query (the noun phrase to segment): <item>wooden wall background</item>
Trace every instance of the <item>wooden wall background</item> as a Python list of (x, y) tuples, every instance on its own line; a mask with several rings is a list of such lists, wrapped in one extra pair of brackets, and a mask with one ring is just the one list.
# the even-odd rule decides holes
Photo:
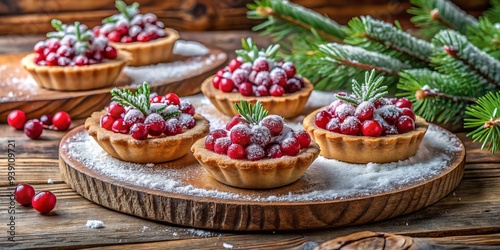
[[(51, 30), (50, 23), (51, 18), (57, 18), (66, 23), (71, 23), (76, 20), (86, 24), (91, 27), (98, 25), (103, 18), (116, 13), (113, 0), (0, 0), (0, 35), (19, 34), (25, 35), (45, 33)], [(249, 29), (257, 22), (246, 18), (246, 4), (252, 2), (251, 0), (126, 0), (127, 3), (140, 2), (142, 11), (155, 13), (166, 25), (182, 31), (223, 30)], [(389, 21), (397, 19), (406, 27), (410, 27), (409, 16), (405, 11), (410, 5), (408, 0), (293, 0), (291, 1), (313, 9), (330, 17), (344, 24), (353, 16), (369, 15)], [(488, 6), (488, 0), (454, 0), (455, 3), (473, 15), (480, 15)]]

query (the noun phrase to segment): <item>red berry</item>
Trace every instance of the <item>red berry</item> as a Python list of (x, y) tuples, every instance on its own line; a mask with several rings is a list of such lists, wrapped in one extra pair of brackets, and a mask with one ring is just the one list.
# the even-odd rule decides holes
[(353, 116), (348, 116), (340, 125), (340, 131), (342, 134), (349, 135), (359, 135), (360, 131), (360, 122), (357, 118)]
[(116, 30), (112, 31), (107, 35), (107, 36), (109, 40), (109, 41), (114, 42), (120, 42), (121, 38), (121, 33)]
[(246, 124), (246, 122), (241, 119), (241, 115), (236, 115), (232, 117), (230, 121), (226, 124), (226, 130), (228, 130), (228, 131), (232, 129), (232, 127), (233, 127), (238, 124)]
[(230, 138), (232, 143), (241, 144), (239, 145), (245, 146), (249, 145), (251, 142), (251, 132), (250, 128), (246, 125), (236, 125), (231, 129), (230, 134)]
[(358, 118), (360, 122), (364, 122), (364, 121), (373, 119), (374, 107), (372, 103), (370, 102), (364, 101), (357, 106), (355, 110), (355, 114), (354, 115)]
[(190, 103), (186, 101), (182, 101), (180, 105), (180, 111), (185, 114), (190, 114), (188, 115), (194, 116), (195, 112), (195, 110), (194, 106)]
[(376, 112), (380, 114), (380, 115), (389, 125), (393, 125), (397, 122), (398, 118), (399, 117), (401, 112), (400, 109), (395, 106), (391, 104), (387, 105), (385, 105), (378, 108)]
[(301, 82), (298, 79), (294, 78), (289, 78), (287, 81), (286, 92), (289, 93), (294, 93), (298, 91), (302, 88)]
[(294, 136), (297, 140), (302, 148), (304, 148), (309, 147), (309, 146), (311, 142), (311, 138), (309, 134), (304, 130), (300, 130), (298, 131), (294, 131)]
[(130, 43), (134, 42), (134, 38), (130, 36), (126, 36), (128, 35), (124, 36), (123, 36), (120, 41), (122, 43)]
[(165, 122), (165, 132), (164, 132), (167, 136), (171, 136), (175, 135), (183, 133), (182, 132), (182, 126), (181, 122), (177, 119), (175, 118), (171, 118)]
[(217, 75), (213, 78), (212, 83), (214, 88), (219, 89), (220, 83), (222, 79), (222, 76), (219, 76)]
[(228, 137), (224, 137), (215, 140), (214, 148), (214, 152), (218, 154), (227, 154), (227, 151), (230, 145), (232, 144), (230, 139)]
[(242, 69), (236, 69), (232, 74), (231, 79), (237, 87), (244, 82), (246, 82), (248, 79), (248, 75), (250, 74), (246, 71)]
[(157, 95), (150, 98), (150, 103), (162, 103), (166, 100), (165, 99), (163, 96), (159, 96)]
[(100, 32), (101, 26), (95, 26), (92, 30), (93, 33), (95, 37), (96, 37), (100, 36)]
[(116, 119), (112, 126), (111, 132), (112, 131), (116, 133), (127, 134), (129, 133), (129, 129), (130, 127), (126, 125), (123, 119), (124, 118), (118, 118), (120, 119)]
[(121, 118), (122, 116), (125, 112), (125, 108), (121, 105), (115, 102), (111, 102), (109, 106), (108, 107), (108, 113), (116, 119)]
[(382, 126), (376, 121), (372, 120), (367, 120), (363, 122), (361, 127), (361, 131), (364, 136), (377, 137), (378, 137), (382, 134), (383, 130)]
[(402, 108), (401, 110), (401, 114), (400, 114), (401, 116), (405, 115), (408, 116), (414, 120), (416, 119), (416, 117), (414, 113), (411, 109), (407, 108)]
[(253, 85), (249, 82), (243, 82), (239, 87), (239, 93), (243, 95), (244, 96), (253, 96), (254, 94), (253, 89)]
[(294, 77), (296, 73), (296, 69), (292, 62), (286, 62), (282, 65), (282, 69), (286, 72), (287, 77), (290, 78)]
[(230, 79), (224, 78), (220, 80), (219, 89), (223, 91), (224, 92), (232, 92), (232, 91), (234, 88), (234, 82)]
[(131, 126), (134, 124), (139, 123), (144, 123), (145, 118), (143, 113), (140, 111), (136, 109), (131, 109), (127, 111), (123, 118), (126, 125), (130, 127)]
[(320, 127), (321, 128), (326, 129), (326, 127), (328, 123), (332, 117), (326, 110), (323, 110), (316, 114), (315, 118), (315, 122), (316, 126)]
[(270, 130), (272, 136), (276, 136), (279, 135), (282, 131), (284, 127), (284, 121), (282, 117), (277, 115), (271, 115), (267, 116), (261, 120), (260, 125), (266, 127)]
[(179, 117), (179, 120), (182, 126), (183, 127), (189, 129), (193, 128), (196, 124), (196, 122), (193, 116), (188, 114), (181, 113)]
[(144, 124), (146, 125), (148, 129), (148, 133), (153, 136), (158, 136), (162, 134), (165, 130), (166, 124), (164, 119), (160, 115), (156, 113), (152, 113), (146, 117)]
[(165, 99), (167, 102), (167, 104), (178, 105), (176, 106), (180, 105), (180, 98), (174, 93), (168, 93), (165, 95)]
[(52, 192), (48, 191), (41, 191), (35, 195), (32, 199), (32, 205), (34, 209), (43, 214), (50, 213), (48, 212), (52, 211), (56, 204), (56, 197)]
[(106, 116), (102, 116), (100, 120), (100, 126), (105, 129), (109, 131), (113, 130), (112, 129), (113, 123), (117, 120), (110, 115), (104, 115)]
[(270, 95), (273, 96), (283, 96), (285, 94), (285, 90), (282, 86), (278, 85), (272, 85), (270, 89), (269, 90)]
[(398, 133), (402, 134), (405, 133), (409, 132), (415, 129), (415, 124), (414, 120), (407, 116), (401, 116), (398, 120), (396, 124), (397, 129)]
[(32, 139), (36, 139), (40, 137), (43, 131), (43, 127), (42, 123), (38, 120), (36, 119), (32, 119), (34, 120), (28, 120), (25, 125), (24, 128), (24, 132), (28, 137)]
[(138, 42), (147, 42), (151, 40), (151, 39), (148, 33), (144, 32), (142, 32), (138, 34), (137, 39)]
[(340, 105), (335, 109), (335, 116), (338, 117), (341, 122), (343, 122), (347, 117), (355, 115), (356, 109), (352, 104), (348, 103), (344, 103)]
[(20, 204), (24, 206), (29, 205), (31, 204), (33, 196), (35, 195), (35, 191), (33, 187), (31, 185), (27, 184), (22, 184), (22, 183), (17, 185), (14, 191), (14, 197), (16, 201)]
[(213, 151), (214, 149), (215, 140), (216, 140), (212, 135), (208, 135), (205, 139), (205, 148), (207, 148), (209, 150)]
[(118, 52), (114, 47), (110, 46), (106, 46), (104, 49), (104, 54), (105, 58), (110, 59), (112, 60), (117, 58)]
[(227, 154), (230, 158), (235, 159), (243, 159), (245, 156), (245, 148), (242, 146), (238, 144), (231, 144), (228, 148), (227, 150)]
[(376, 101), (374, 103), (375, 108), (379, 108), (386, 105), (392, 104), (393, 103), (385, 98), (380, 98), (382, 99), (379, 99)]
[(253, 67), (252, 67), (254, 71), (258, 72), (265, 71), (269, 71), (270, 67), (269, 63), (267, 59), (262, 57), (260, 57), (253, 61)]
[(55, 113), (52, 119), (52, 123), (58, 130), (63, 131), (67, 130), (70, 127), (71, 123), (71, 118), (68, 113), (67, 113), (63, 111), (62, 111)]
[(273, 144), (267, 148), (266, 152), (266, 156), (269, 158), (281, 158), (283, 155), (281, 148), (279, 144)]
[(223, 129), (216, 129), (212, 131), (208, 134), (211, 136), (215, 139), (221, 138), (223, 137), (227, 137), (227, 131)]
[(53, 52), (50, 52), (46, 57), (45, 59), (47, 66), (57, 66), (58, 64), (58, 59), (57, 55)]
[(120, 25), (120, 26), (116, 28), (116, 32), (117, 31), (123, 36), (128, 35), (129, 31), (128, 27), (125, 25)]
[(262, 71), (257, 73), (254, 80), (253, 79), (254, 84), (259, 86), (262, 85), (268, 88), (270, 87), (272, 83), (270, 78), (269, 73), (268, 71)]
[(265, 96), (269, 96), (269, 93), (267, 87), (263, 85), (261, 85), (257, 87), (254, 92), (255, 92), (255, 96), (260, 96), (258, 97)]
[(131, 137), (137, 140), (143, 140), (147, 138), (148, 136), (148, 132), (147, 128), (144, 124), (140, 123), (137, 123), (133, 125), (132, 126), (130, 129)]
[(413, 108), (412, 105), (411, 101), (406, 98), (401, 98), (397, 99), (397, 100), (394, 105), (397, 107), (402, 108), (407, 108), (411, 109)]
[(34, 46), (34, 47), (33, 51), (38, 54), (43, 54), (43, 52), (46, 47), (44, 42), (42, 41), (37, 42)]
[(88, 57), (87, 57), (83, 55), (78, 55), (73, 58), (73, 62), (74, 62), (76, 66), (82, 66), (89, 65), (89, 61)]
[(285, 156), (286, 155), (291, 156), (295, 156), (300, 152), (301, 146), (298, 140), (292, 137), (291, 137), (284, 140), (280, 143), (281, 150)]
[(326, 129), (332, 132), (339, 133), (340, 133), (340, 124), (341, 124), (340, 120), (336, 117), (332, 117), (328, 123), (327, 124), (325, 128)]
[(57, 50), (61, 45), (60, 40), (54, 38), (52, 39), (48, 39), (46, 42), (47, 48), (48, 48), (50, 52), (56, 52)]
[(52, 123), (53, 115), (51, 114), (45, 114), (40, 117), (40, 121), (41, 121), (43, 125), (47, 125), (48, 126), (52, 125)]
[(40, 65), (41, 65), (42, 60), (45, 66), (46, 62), (44, 61), (45, 59), (45, 55), (44, 57), (43, 53), (37, 53), (36, 55), (35, 53), (34, 63), (36, 63)]
[(216, 76), (220, 77), (224, 76), (222, 75), (227, 71), (225, 69), (221, 69), (217, 71)]
[(260, 146), (256, 144), (252, 144), (245, 148), (245, 154), (248, 160), (255, 161), (262, 159), (265, 155), (265, 153), (264, 149)]
[(262, 147), (266, 147), (271, 141), (271, 132), (267, 127), (259, 125), (256, 125), (252, 127), (251, 132), (251, 137), (250, 139), (251, 143), (256, 144)]
[(271, 71), (269, 75), (272, 83), (275, 84), (279, 85), (282, 87), (286, 87), (287, 85), (287, 77), (286, 72), (282, 69), (277, 67), (272, 70)]
[(238, 68), (244, 63), (240, 61), (236, 58), (235, 58), (231, 60), (228, 65), (231, 72), (235, 71)]
[(20, 110), (13, 110), (15, 111), (11, 111), (8, 116), (7, 119), (8, 124), (18, 130), (22, 130), (23, 129), (26, 122), (27, 118), (24, 112)]

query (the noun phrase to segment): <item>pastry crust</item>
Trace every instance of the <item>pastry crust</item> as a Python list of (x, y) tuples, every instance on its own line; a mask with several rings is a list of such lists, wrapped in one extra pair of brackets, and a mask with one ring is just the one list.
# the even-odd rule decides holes
[(82, 66), (41, 66), (34, 63), (35, 53), (29, 54), (21, 59), (21, 63), (26, 70), (27, 70), (37, 83), (42, 88), (64, 91), (75, 91), (96, 89), (106, 87), (112, 85), (122, 70), (131, 59), (131, 54), (127, 52), (119, 51), (116, 59), (97, 64)]
[(397, 161), (406, 159), (414, 155), (418, 149), (428, 127), (428, 123), (421, 117), (416, 116), (416, 129), (407, 133), (395, 135), (377, 137), (355, 136), (342, 134), (333, 132), (320, 128), (315, 125), (315, 115), (326, 107), (323, 107), (311, 113), (304, 119), (303, 124), (306, 131), (310, 134), (311, 138), (319, 144), (321, 149), (321, 155), (328, 158), (351, 163), (358, 163), (365, 164), (370, 162), (379, 163), (384, 163)]
[(233, 116), (238, 114), (234, 107), (234, 103), (239, 103), (242, 99), (254, 104), (259, 101), (263, 104), (264, 108), (271, 114), (275, 114), (287, 118), (293, 118), (301, 113), (313, 89), (313, 85), (308, 80), (304, 78), (304, 87), (296, 92), (279, 97), (271, 96), (260, 97), (252, 96), (244, 96), (239, 93), (235, 92), (226, 93), (214, 88), (212, 82), (213, 76), (211, 76), (202, 83), (201, 90), (204, 94), (219, 111), (229, 116)]
[(173, 53), (173, 49), (175, 42), (179, 39), (179, 35), (177, 31), (169, 28), (165, 28), (167, 36), (162, 38), (157, 39), (147, 42), (136, 42), (128, 43), (110, 42), (111, 45), (121, 50), (126, 51), (132, 54), (132, 60), (129, 64), (129, 66), (143, 66), (167, 61)]
[(183, 156), (187, 153), (194, 142), (208, 134), (209, 130), (209, 122), (202, 116), (196, 113), (194, 116), (196, 123), (195, 127), (184, 131), (183, 133), (173, 136), (167, 136), (163, 135), (154, 137), (149, 137), (145, 140), (139, 140), (133, 139), (129, 134), (121, 134), (106, 130), (100, 126), (100, 118), (107, 113), (106, 110), (95, 112), (85, 121), (85, 127), (88, 132), (105, 151), (115, 158), (125, 161), (139, 163), (157, 163), (169, 161), (177, 159)]
[(314, 142), (307, 148), (302, 150), (298, 155), (293, 157), (289, 156), (273, 159), (264, 159), (256, 161), (232, 159), (226, 155), (221, 155), (209, 150), (205, 148), (205, 137), (197, 141), (191, 148), (193, 155), (204, 168), (212, 177), (221, 182), (228, 185), (241, 188), (258, 189), (269, 189), (284, 186), (292, 183), (298, 180), (309, 166), (319, 156), (319, 145)]

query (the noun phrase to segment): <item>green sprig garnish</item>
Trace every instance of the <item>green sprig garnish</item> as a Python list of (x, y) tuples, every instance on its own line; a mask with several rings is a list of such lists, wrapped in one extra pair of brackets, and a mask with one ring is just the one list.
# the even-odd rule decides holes
[(259, 52), (263, 52), (264, 53), (266, 58), (272, 59), (275, 58), (280, 48), (280, 44), (275, 44), (271, 45), (265, 49), (259, 49), (256, 44), (255, 45), (253, 41), (251, 38), (247, 38), (246, 41), (243, 37), (241, 40), (242, 45), (242, 49), (237, 50), (235, 51), (237, 55), (242, 57), (243, 58), (245, 62), (252, 62), (259, 57)]
[(125, 107), (130, 106), (135, 108), (140, 111), (146, 116), (147, 116), (150, 109), (150, 103), (149, 99), (150, 95), (150, 87), (145, 81), (143, 84), (138, 86), (136, 92), (134, 93), (127, 89), (121, 90), (117, 88), (113, 88), (110, 92), (112, 96), (112, 100)]
[(259, 101), (257, 101), (254, 106), (253, 104), (246, 102), (248, 101), (241, 100), (239, 105), (235, 102), (234, 106), (236, 110), (242, 117), (242, 119), (248, 123), (253, 124), (258, 124), (262, 119), (268, 115), (268, 111), (264, 109), (263, 104)]
[[(120, 0), (116, 0), (115, 2), (115, 6), (118, 11), (129, 21), (139, 12), (139, 3), (135, 2), (131, 5), (127, 5), (124, 1)], [(118, 19), (116, 15), (114, 15), (104, 19), (102, 22), (105, 23), (115, 23), (119, 20)]]
[(384, 79), (383, 75), (375, 78), (375, 69), (370, 72), (365, 72), (365, 81), (361, 84), (356, 80), (352, 78), (352, 84), (353, 94), (348, 96), (342, 96), (336, 93), (336, 97), (339, 99), (352, 104), (356, 106), (365, 101), (374, 102), (384, 96), (388, 94), (387, 86), (381, 86)]
[(493, 153), (500, 151), (500, 111), (498, 110), (500, 106), (500, 92), (495, 93), (489, 92), (484, 96), (479, 98), (476, 105), (473, 105), (466, 108), (465, 114), (471, 117), (464, 118), (464, 128), (476, 128), (471, 132), (466, 135), (471, 136), (474, 142), (479, 141), (483, 143), (481, 149), (487, 148), (489, 150)]

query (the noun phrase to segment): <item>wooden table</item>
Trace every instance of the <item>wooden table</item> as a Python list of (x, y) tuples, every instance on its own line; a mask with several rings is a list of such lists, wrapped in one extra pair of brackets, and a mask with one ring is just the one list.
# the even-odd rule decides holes
[[(435, 204), (414, 213), (394, 219), (366, 225), (336, 229), (281, 232), (239, 233), (201, 230), (154, 222), (116, 212), (92, 203), (76, 193), (62, 180), (58, 165), (58, 145), (65, 132), (45, 131), (40, 140), (30, 140), (21, 131), (17, 131), (2, 123), (0, 129), (1, 146), (0, 167), (0, 205), (1, 225), (0, 248), (77, 248), (104, 247), (114, 249), (123, 249), (135, 247), (139, 249), (153, 248), (170, 249), (244, 249), (248, 248), (263, 249), (309, 249), (313, 246), (338, 237), (362, 231), (382, 232), (410, 236), (417, 240), (425, 239), (436, 245), (453, 248), (465, 247), (496, 249), (500, 246), (500, 154), (493, 155), (489, 152), (480, 150), (480, 144), (474, 143), (463, 133), (456, 133), (466, 147), (466, 166), (464, 179), (453, 192)], [(31, 183), (37, 191), (45, 189), (53, 191), (59, 200), (54, 212), (47, 216), (41, 215), (29, 207), (15, 205), (15, 214), (8, 214), (11, 187), (8, 178), (8, 142), (15, 143), (15, 175), (14, 183)], [(239, 47), (239, 38), (251, 35), (262, 44), (270, 42), (265, 38), (258, 38), (255, 34), (248, 32), (212, 32), (208, 33), (182, 33), (183, 39), (198, 40), (231, 51)], [(0, 41), (0, 53), (27, 51), (39, 37), (2, 37)], [(100, 229), (89, 229), (84, 226), (89, 219), (102, 220), (107, 227)], [(8, 241), (8, 225), (11, 220), (10, 216), (15, 216), (15, 242)], [(82, 120), (73, 122), (73, 127), (83, 124)], [(54, 183), (48, 184), (49, 178)]]

